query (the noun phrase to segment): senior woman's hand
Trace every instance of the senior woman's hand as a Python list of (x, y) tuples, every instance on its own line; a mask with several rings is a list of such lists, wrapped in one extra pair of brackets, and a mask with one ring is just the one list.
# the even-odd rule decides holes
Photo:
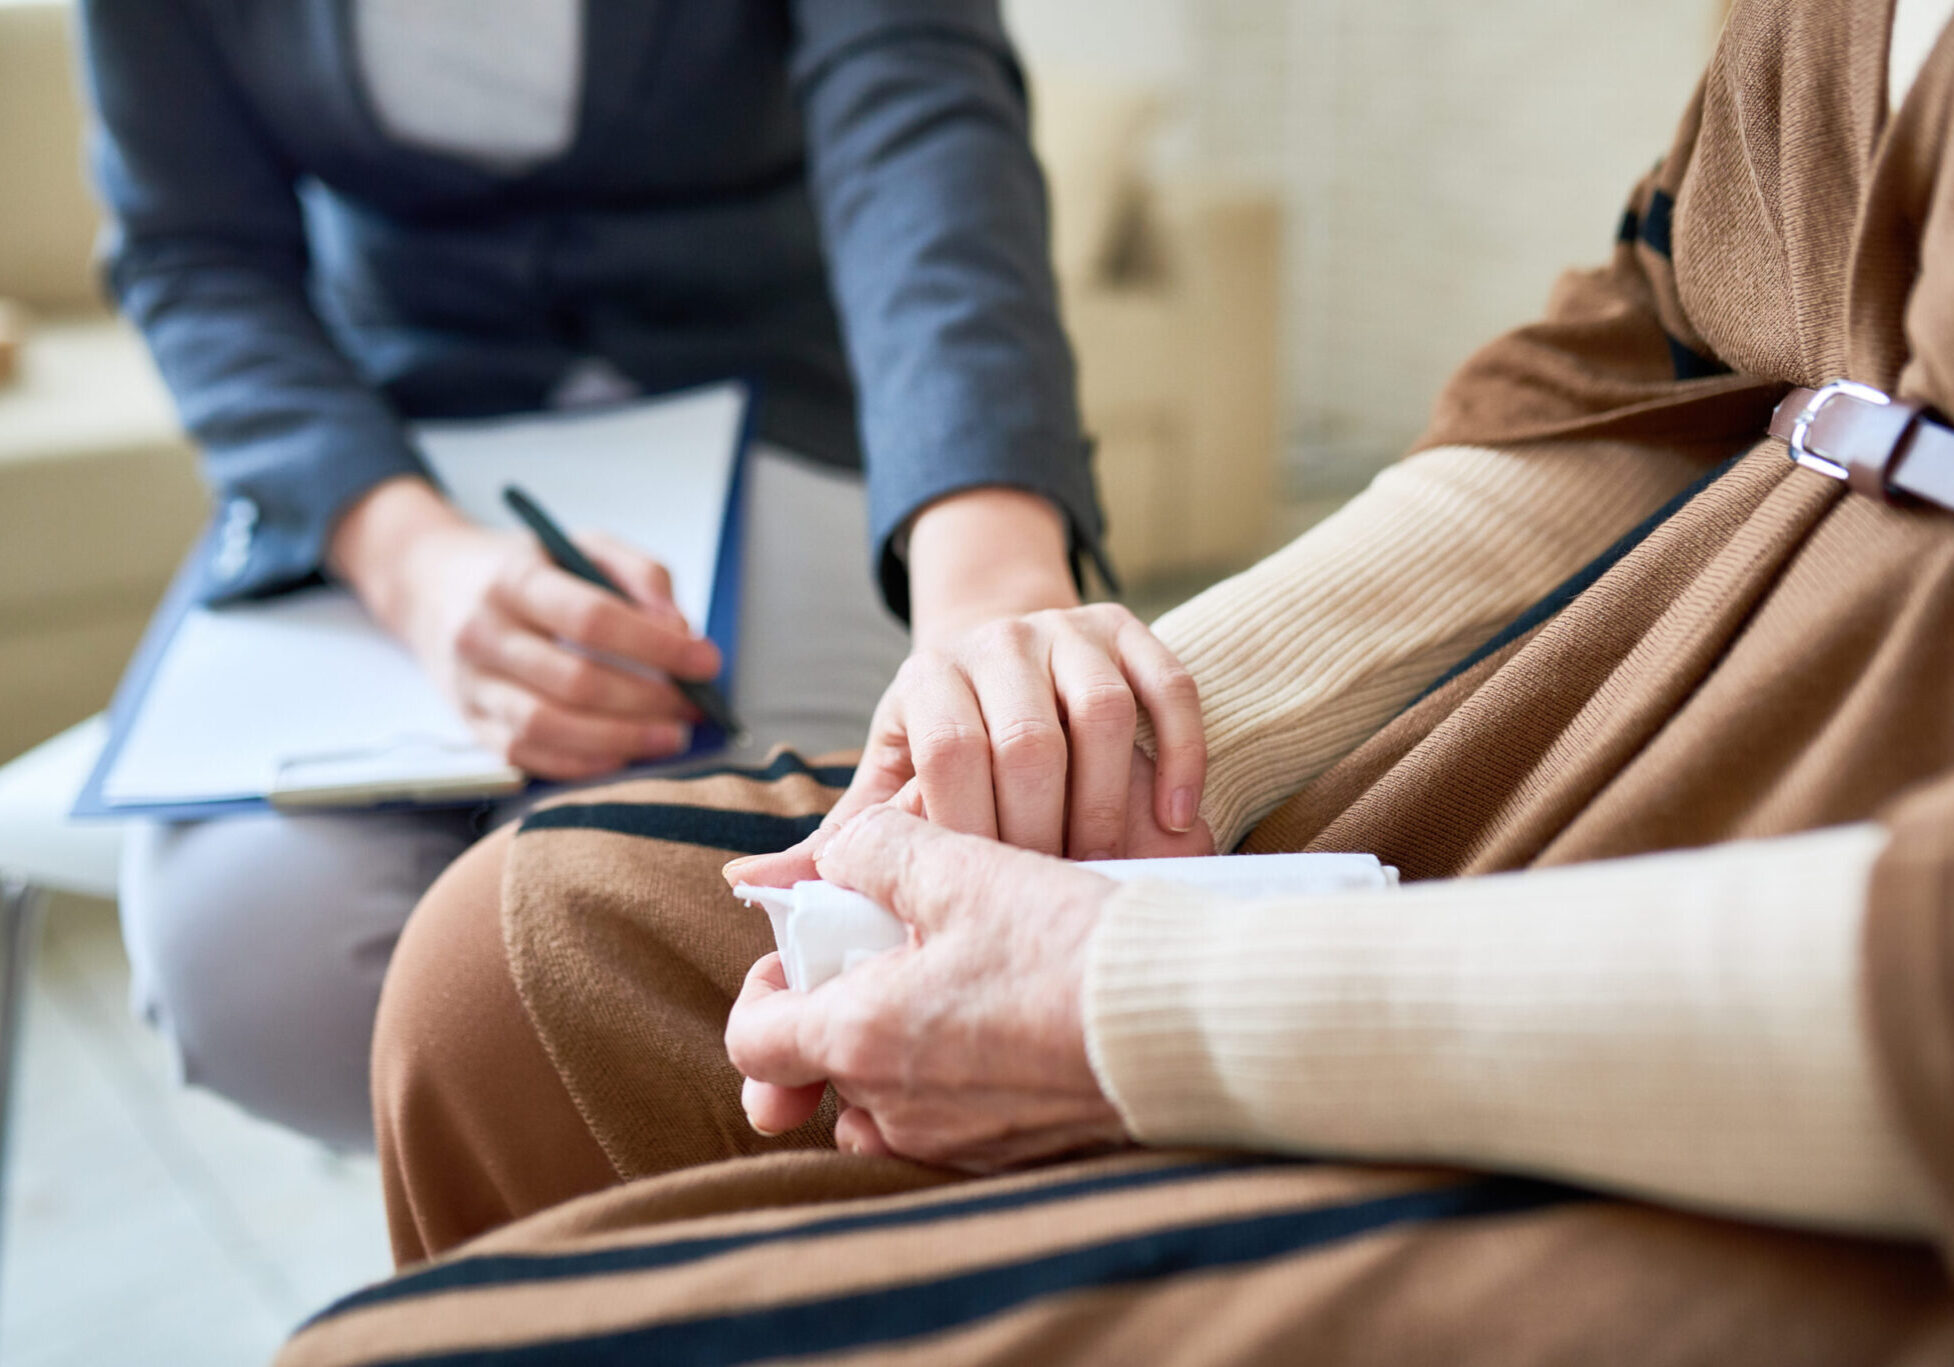
[(1126, 1141), (1125, 1126), (1097, 1082), (1087, 1057), (1082, 1011), (1082, 991), (1088, 941), (1114, 883), (1071, 864), (936, 827), (891, 806), (881, 805), (844, 824), (815, 853), (820, 876), (865, 893), (896, 912), (910, 927), (909, 945), (871, 959), (806, 994), (786, 989), (778, 955), (768, 955), (752, 968), (725, 1032), (729, 1057), (747, 1079), (743, 1099), (748, 1119), (762, 1133), (782, 1133), (810, 1119), (830, 1082), (845, 1105), (835, 1135), (843, 1151), (901, 1156), (979, 1173)]

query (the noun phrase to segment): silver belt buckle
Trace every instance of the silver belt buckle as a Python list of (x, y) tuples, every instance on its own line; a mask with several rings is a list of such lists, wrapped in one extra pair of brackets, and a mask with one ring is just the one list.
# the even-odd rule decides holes
[(1836, 480), (1845, 481), (1850, 477), (1846, 466), (1812, 450), (1806, 444), (1806, 439), (1813, 424), (1826, 404), (1836, 397), (1845, 396), (1883, 407), (1891, 401), (1886, 394), (1871, 386), (1847, 380), (1835, 380), (1818, 389), (1794, 422), (1788, 441), (1790, 458), (1794, 463)]

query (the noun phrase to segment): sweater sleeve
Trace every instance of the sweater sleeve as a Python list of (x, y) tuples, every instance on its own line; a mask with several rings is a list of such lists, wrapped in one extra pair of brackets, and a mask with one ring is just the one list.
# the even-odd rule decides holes
[(225, 599), (278, 590), (317, 574), (339, 513), (369, 487), (395, 475), (425, 472), (396, 416), (336, 348), (310, 306), (306, 285), (308, 256), (296, 184), (297, 175), (262, 128), (217, 51), (205, 21), (175, 0), (84, 0), (81, 11), (89, 75), (98, 117), (91, 157), (112, 218), (107, 278), (124, 312), (143, 332), (187, 426), (204, 451), (206, 473), (223, 507), (223, 532), (209, 567), (208, 596)]
[(1590, 441), (1506, 451), (1460, 445), (1427, 449), (1382, 472), (1366, 492), (1285, 549), (1164, 615), (1153, 628), (1190, 670), (1199, 686), (1210, 758), (1202, 811), (1222, 851), (1233, 848), (1258, 819), (1367, 738), (1438, 677), (1702, 474), (1700, 459), (1631, 443)]
[(1215, 1145), (1442, 1163), (1553, 1176), (1692, 1208), (1874, 1234), (1923, 1234), (1935, 1226), (1928, 1185), (1887, 1108), (1864, 1027), (1859, 942), (1871, 871), (1887, 838), (1882, 827), (1867, 825), (1703, 850), (1284, 903), (1228, 901), (1156, 884), (1113, 893), (1091, 947), (1085, 995), (1087, 1040), (1097, 1074), (1135, 1136), (1148, 1143)]
[(1101, 520), (1077, 407), (1074, 361), (1060, 323), (1049, 256), (1045, 186), (1030, 145), (1023, 82), (993, 0), (795, 0), (795, 78), (806, 122), (811, 180), (860, 401), (873, 549), (885, 598), (899, 615), (907, 615), (907, 578), (894, 536), (924, 505), (965, 488), (1001, 484), (1045, 495), (1065, 514), (1075, 554), (1101, 559)]

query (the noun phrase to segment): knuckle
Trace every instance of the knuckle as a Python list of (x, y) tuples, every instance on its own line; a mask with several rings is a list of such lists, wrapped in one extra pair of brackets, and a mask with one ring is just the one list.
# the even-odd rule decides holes
[(1093, 684), (1081, 689), (1068, 703), (1069, 718), (1075, 726), (1094, 730), (1130, 727), (1137, 721), (1137, 704), (1129, 688), (1122, 682), (1107, 681)]
[(925, 680), (938, 675), (948, 668), (948, 662), (942, 654), (933, 648), (924, 647), (917, 650), (907, 656), (897, 670), (896, 680), (901, 684), (912, 687)]
[(606, 693), (604, 674), (597, 665), (587, 660), (573, 659), (564, 666), (561, 682), (561, 689), (565, 699), (575, 706), (587, 709), (593, 708), (603, 701)]
[(1001, 767), (1015, 771), (1044, 770), (1063, 765), (1066, 751), (1064, 735), (1056, 722), (1043, 718), (1024, 718), (1005, 723), (991, 736), (991, 749), (995, 762)]
[(510, 724), (510, 733), (514, 744), (525, 747), (534, 747), (544, 744), (547, 738), (548, 726), (545, 710), (532, 700), (527, 699), (518, 704)]
[(508, 554), (500, 563), (492, 581), (494, 591), (505, 600), (516, 600), (525, 597), (543, 567), (539, 557), (531, 554), (526, 547)]
[(1171, 704), (1197, 704), (1199, 700), (1199, 687), (1192, 674), (1183, 666), (1177, 664), (1161, 672), (1158, 687), (1163, 697)]
[(1015, 652), (1031, 646), (1040, 635), (1039, 626), (1035, 619), (1039, 614), (1032, 617), (1013, 617), (1000, 619), (987, 624), (980, 630), (979, 640), (984, 648)]
[(945, 721), (928, 726), (911, 737), (911, 747), (919, 767), (933, 770), (942, 767), (957, 767), (971, 762), (983, 756), (987, 749), (987, 739), (981, 728), (957, 722)]
[(1096, 636), (1111, 640), (1129, 625), (1138, 621), (1125, 605), (1114, 603), (1093, 603), (1078, 609), (1076, 621)]
[(600, 640), (608, 617), (608, 605), (598, 600), (580, 598), (565, 614), (565, 626), (571, 638), (584, 642), (594, 644)]
[(456, 636), (456, 651), (462, 658), (475, 662), (481, 662), (491, 658), (495, 639), (498, 633), (494, 615), (483, 606), (479, 606), (464, 618)]
[(866, 1081), (880, 1077), (884, 1071), (887, 1052), (884, 1034), (873, 1012), (860, 1009), (846, 1011), (832, 1024), (829, 1051), (830, 1066), (837, 1075), (853, 1080)]

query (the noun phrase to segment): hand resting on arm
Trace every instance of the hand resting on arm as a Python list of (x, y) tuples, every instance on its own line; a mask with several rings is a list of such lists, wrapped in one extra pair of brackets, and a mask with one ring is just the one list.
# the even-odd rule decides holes
[[(1165, 830), (1187, 832), (1195, 827), (1206, 762), (1199, 697), (1192, 678), (1170, 651), (1128, 610), (1113, 604), (1081, 605), (1067, 563), (1065, 525), (1046, 499), (1017, 490), (985, 486), (948, 497), (922, 510), (912, 525), (909, 558), (914, 627), (914, 650), (878, 706), (855, 780), (826, 823), (832, 829), (915, 781), (923, 811), (933, 823), (1033, 850), (1080, 859), (1127, 858), (1128, 804), (1137, 799)], [(1137, 724), (1144, 707), (1159, 744), (1158, 779), (1131, 799)]]

